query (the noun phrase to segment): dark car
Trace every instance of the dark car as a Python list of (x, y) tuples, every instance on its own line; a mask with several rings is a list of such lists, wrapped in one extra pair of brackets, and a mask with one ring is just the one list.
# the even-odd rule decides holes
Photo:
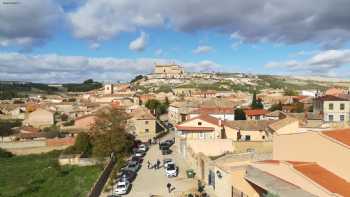
[(164, 142), (166, 141), (162, 142), (159, 144), (159, 149), (163, 149), (165, 147), (169, 148), (171, 146), (169, 142)]
[(168, 148), (170, 147), (163, 147), (165, 148), (161, 149), (162, 155), (167, 155), (172, 153), (172, 151)]
[(143, 162), (143, 158), (142, 157), (134, 156), (131, 158), (131, 161), (134, 161), (140, 164)]
[(124, 179), (129, 180), (127, 181), (131, 182), (135, 179), (136, 175), (136, 173), (127, 169), (123, 169), (121, 172), (121, 175), (119, 176), (119, 180)]
[(139, 169), (140, 168), (140, 164), (138, 162), (134, 161), (130, 161), (126, 168), (124, 169), (129, 170), (136, 173)]
[(165, 143), (166, 143), (170, 146), (174, 144), (175, 143), (174, 140), (166, 140)]

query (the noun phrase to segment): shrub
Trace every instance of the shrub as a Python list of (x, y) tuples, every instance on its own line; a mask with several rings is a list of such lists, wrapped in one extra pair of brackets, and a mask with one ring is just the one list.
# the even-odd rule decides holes
[(4, 149), (0, 148), (0, 158), (9, 158), (13, 156), (14, 155), (10, 152)]

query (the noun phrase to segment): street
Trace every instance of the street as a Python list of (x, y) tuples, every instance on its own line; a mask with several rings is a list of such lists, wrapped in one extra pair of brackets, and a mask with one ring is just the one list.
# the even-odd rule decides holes
[[(176, 196), (180, 194), (185, 191), (193, 191), (197, 188), (197, 183), (195, 179), (190, 179), (186, 177), (186, 171), (188, 168), (185, 161), (183, 161), (177, 153), (176, 150), (175, 144), (170, 148), (173, 150), (172, 154), (163, 156), (160, 151), (157, 144), (150, 147), (145, 157), (141, 168), (138, 172), (136, 179), (132, 183), (132, 187), (130, 193), (124, 196), (131, 197), (146, 197), (154, 195), (155, 196)], [(169, 178), (166, 176), (164, 168), (161, 165), (161, 168), (157, 170), (147, 168), (147, 161), (151, 161), (151, 165), (155, 163), (158, 159), (162, 162), (166, 158), (170, 158), (174, 160), (179, 169), (178, 176)], [(171, 193), (169, 193), (166, 186), (169, 182), (173, 189)], [(173, 135), (169, 134), (168, 136), (163, 138), (162, 141), (167, 139), (171, 139)], [(102, 193), (101, 196), (105, 197), (107, 195)]]

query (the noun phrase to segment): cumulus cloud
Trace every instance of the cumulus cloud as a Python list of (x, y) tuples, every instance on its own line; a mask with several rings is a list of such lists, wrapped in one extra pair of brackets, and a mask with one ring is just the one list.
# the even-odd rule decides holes
[(304, 71), (310, 72), (314, 74), (334, 74), (336, 69), (341, 67), (350, 65), (350, 49), (345, 49), (343, 50), (328, 50), (320, 52), (307, 59), (303, 61), (292, 60), (281, 62), (271, 62), (265, 65), (265, 67), (270, 68), (286, 68), (294, 72), (297, 71), (302, 72), (306, 72)]
[(148, 36), (146, 33), (142, 32), (141, 32), (140, 36), (131, 42), (130, 41), (129, 48), (129, 49), (133, 51), (140, 52), (144, 50), (147, 44)]
[(37, 82), (80, 82), (88, 78), (92, 78), (99, 81), (114, 80), (128, 80), (138, 74), (147, 74), (152, 72), (155, 63), (164, 64), (174, 63), (175, 62), (185, 67), (186, 71), (190, 72), (207, 71), (211, 71), (220, 69), (221, 65), (211, 61), (189, 62), (185, 62), (173, 59), (148, 58), (132, 59), (121, 59), (109, 57), (101, 57), (101, 58), (81, 56), (62, 56), (55, 54), (32, 55), (17, 53), (0, 53), (0, 78), (3, 80), (21, 80)]
[(19, 3), (13, 4), (9, 4), (1, 3), (0, 8), (0, 47), (17, 46), (23, 48), (30, 48), (34, 45), (39, 45), (45, 43), (54, 33), (56, 29), (55, 27), (59, 21), (64, 20), (63, 14), (64, 15), (63, 11), (59, 5), (52, 0), (33, 0), (29, 1), (19, 1)]
[(154, 1), (146, 2), (123, 0), (118, 1), (102, 0), (89, 0), (75, 12), (69, 13), (68, 16), (72, 25), (74, 34), (76, 37), (85, 39), (96, 42), (107, 40), (117, 35), (122, 32), (129, 32), (134, 31), (138, 28), (143, 27), (154, 27), (163, 24), (163, 18), (159, 12), (153, 12), (152, 7), (157, 7)]
[(205, 54), (210, 52), (214, 50), (212, 47), (204, 45), (201, 45), (199, 46), (195, 49), (193, 51), (194, 54)]
[(269, 41), (281, 43), (298, 43), (307, 41), (322, 42), (323, 47), (333, 47), (338, 46), (350, 38), (350, 12), (348, 11), (350, 7), (350, 1), (338, 0), (288, 0), (284, 1), (276, 0), (262, 0), (242, 1), (223, 0), (218, 3), (211, 0), (179, 0), (175, 1), (171, 0), (150, 0), (146, 1), (128, 0), (113, 1), (105, 0), (87, 0), (86, 4), (70, 15), (74, 30), (76, 36), (80, 38), (99, 40), (109, 39), (121, 32), (133, 31), (139, 28), (150, 27), (154, 27), (166, 25), (179, 31), (188, 32), (211, 29), (230, 35), (233, 32), (239, 32), (240, 38), (246, 42), (250, 42)]

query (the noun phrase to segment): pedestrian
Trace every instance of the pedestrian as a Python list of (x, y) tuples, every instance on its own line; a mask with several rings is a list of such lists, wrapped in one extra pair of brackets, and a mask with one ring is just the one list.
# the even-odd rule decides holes
[(150, 161), (148, 159), (147, 164), (147, 168), (150, 169)]
[(166, 185), (169, 193), (171, 192), (171, 184), (170, 183), (166, 183), (168, 184)]
[(154, 170), (156, 170), (156, 165), (157, 167), (156, 162), (153, 166)]
[(157, 165), (157, 169), (161, 168), (160, 167), (160, 163), (159, 158), (156, 163)]

